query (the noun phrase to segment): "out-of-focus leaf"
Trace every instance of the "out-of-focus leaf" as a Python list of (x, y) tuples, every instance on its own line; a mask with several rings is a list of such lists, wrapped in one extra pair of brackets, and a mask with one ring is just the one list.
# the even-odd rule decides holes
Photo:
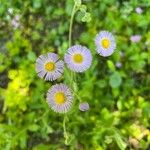
[(121, 136), (116, 132), (114, 135), (115, 140), (118, 146), (121, 150), (125, 150), (126, 146), (127, 146), (125, 142), (123, 141)]
[(119, 73), (118, 72), (114, 72), (110, 77), (109, 79), (109, 83), (112, 88), (116, 88), (120, 86), (122, 82), (122, 79)]
[(108, 67), (111, 71), (115, 71), (115, 67), (113, 62), (110, 60), (108, 60), (107, 63)]
[(39, 125), (35, 124), (33, 124), (28, 127), (29, 130), (34, 132), (38, 130), (39, 129)]

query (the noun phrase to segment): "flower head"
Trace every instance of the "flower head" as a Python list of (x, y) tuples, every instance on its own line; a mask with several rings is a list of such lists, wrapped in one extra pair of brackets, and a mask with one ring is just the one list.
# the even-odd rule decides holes
[(65, 113), (69, 111), (72, 105), (73, 100), (72, 93), (69, 87), (64, 84), (55, 84), (57, 85), (53, 85), (48, 91), (47, 96), (47, 101), (49, 105), (52, 109), (54, 111), (60, 113)]
[(20, 17), (21, 16), (17, 15), (11, 20), (11, 24), (14, 28), (18, 28), (20, 25)]
[(116, 65), (117, 68), (121, 68), (122, 67), (122, 63), (121, 62), (117, 62)]
[(82, 102), (84, 103), (80, 103), (79, 108), (81, 111), (85, 111), (89, 110), (89, 104), (86, 102)]
[(139, 35), (132, 35), (130, 38), (131, 41), (134, 42), (139, 42), (141, 40), (141, 36)]
[(65, 61), (69, 69), (73, 70), (71, 71), (79, 72), (83, 72), (87, 70), (91, 65), (92, 61), (92, 57), (91, 53), (89, 49), (83, 46), (79, 45), (75, 45), (71, 47), (70, 47), (65, 55)]
[(136, 13), (141, 14), (143, 11), (141, 7), (138, 7), (135, 9)]
[(44, 78), (46, 80), (52, 81), (57, 79), (62, 75), (64, 66), (64, 62), (60, 60), (59, 59), (58, 55), (54, 53), (46, 53), (48, 54), (39, 56), (37, 60), (36, 61), (36, 71), (38, 75), (40, 78)]
[(107, 31), (102, 31), (97, 34), (95, 39), (96, 49), (99, 54), (105, 57), (110, 56), (114, 51), (116, 47), (116, 44), (114, 36), (109, 32)]

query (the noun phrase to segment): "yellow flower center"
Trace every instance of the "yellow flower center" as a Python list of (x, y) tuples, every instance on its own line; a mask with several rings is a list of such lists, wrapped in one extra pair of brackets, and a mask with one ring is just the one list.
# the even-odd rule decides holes
[(82, 63), (83, 61), (83, 56), (80, 54), (74, 54), (73, 57), (74, 62), (77, 63)]
[(45, 65), (45, 70), (50, 71), (48, 72), (53, 71), (55, 70), (55, 63), (53, 62), (47, 62)]
[(106, 38), (102, 39), (101, 43), (104, 49), (105, 47), (107, 49), (110, 45), (110, 40)]
[(54, 99), (57, 104), (64, 104), (66, 100), (65, 94), (62, 92), (58, 92), (54, 95)]

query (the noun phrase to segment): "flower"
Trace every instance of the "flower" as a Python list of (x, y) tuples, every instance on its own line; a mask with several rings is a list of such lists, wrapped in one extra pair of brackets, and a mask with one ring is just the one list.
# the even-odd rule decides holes
[(11, 20), (11, 24), (14, 28), (18, 28), (20, 25), (20, 17), (21, 16), (17, 15)]
[(59, 59), (58, 55), (54, 53), (48, 53), (45, 55), (40, 55), (36, 61), (36, 71), (38, 75), (40, 78), (44, 78), (45, 80), (52, 81), (57, 79), (62, 76), (64, 66), (64, 62), (60, 60)]
[(114, 36), (109, 32), (107, 31), (102, 31), (100, 32), (96, 35), (95, 42), (97, 52), (101, 55), (105, 57), (110, 56), (114, 51), (116, 47), (116, 44)]
[(80, 103), (79, 108), (81, 111), (85, 111), (89, 110), (89, 104), (86, 102), (82, 102), (84, 103)]
[(117, 68), (121, 68), (122, 67), (122, 63), (120, 62), (116, 62), (116, 64), (115, 64)]
[(135, 9), (136, 13), (141, 14), (143, 11), (141, 7), (138, 7)]
[(52, 110), (59, 113), (65, 113), (69, 111), (72, 105), (73, 100), (72, 93), (69, 87), (64, 84), (60, 83), (62, 84), (57, 84), (52, 86), (48, 91), (47, 96), (47, 101)]
[(139, 42), (141, 40), (141, 36), (139, 35), (132, 35), (130, 38), (131, 41), (134, 42)]
[(13, 14), (13, 8), (8, 8), (8, 12), (11, 14)]
[(91, 53), (89, 49), (83, 46), (79, 45), (75, 45), (71, 47), (70, 47), (65, 55), (65, 59), (64, 57), (66, 63), (68, 67), (69, 68), (73, 71), (78, 72), (83, 72), (87, 70), (91, 65), (92, 61), (92, 57)]

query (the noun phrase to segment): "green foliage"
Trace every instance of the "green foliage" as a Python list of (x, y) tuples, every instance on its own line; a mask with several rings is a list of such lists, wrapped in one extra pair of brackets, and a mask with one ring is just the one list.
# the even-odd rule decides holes
[(120, 86), (122, 81), (122, 80), (119, 73), (117, 72), (115, 72), (110, 76), (109, 83), (112, 88), (116, 88)]
[[(90, 0), (86, 1), (76, 0), (64, 0), (60, 1), (52, 0), (28, 0), (24, 1), (16, 0), (11, 1), (1, 0), (0, 3), (0, 96), (0, 150), (22, 149), (23, 150), (29, 149), (33, 150), (66, 149), (72, 150), (76, 149), (91, 150), (124, 150), (128, 149), (132, 150), (137, 149), (148, 150), (150, 146), (150, 133), (149, 129), (150, 125), (150, 58), (150, 37), (149, 24), (150, 16), (149, 12), (150, 0), (119, 1), (111, 0)], [(68, 47), (68, 40), (69, 22), (74, 2), (77, 4), (77, 11), (73, 28), (73, 44), (80, 44), (88, 46), (93, 53), (93, 62), (91, 68), (84, 74), (76, 74), (76, 82), (73, 86), (76, 92), (74, 105), (71, 112), (67, 115), (66, 128), (68, 135), (69, 143), (65, 144), (63, 132), (63, 121), (64, 115), (55, 114), (48, 106), (45, 100), (46, 94), (52, 83), (45, 82), (37, 77), (35, 70), (35, 61), (38, 56), (47, 52), (58, 52), (62, 59)], [(117, 43), (117, 48), (115, 53), (111, 57), (104, 58), (95, 53), (94, 38), (100, 30), (106, 30), (110, 31), (115, 35)], [(79, 101), (88, 102), (90, 106), (90, 110), (86, 112), (82, 112), (78, 110)], [(142, 36), (141, 42), (135, 43), (130, 41), (130, 36), (138, 34)], [(65, 74), (58, 82), (64, 82), (68, 83), (70, 78), (66, 69)], [(143, 14), (138, 14), (135, 12), (135, 8), (140, 6), (143, 10)], [(120, 67), (115, 66), (118, 61), (122, 66)]]

